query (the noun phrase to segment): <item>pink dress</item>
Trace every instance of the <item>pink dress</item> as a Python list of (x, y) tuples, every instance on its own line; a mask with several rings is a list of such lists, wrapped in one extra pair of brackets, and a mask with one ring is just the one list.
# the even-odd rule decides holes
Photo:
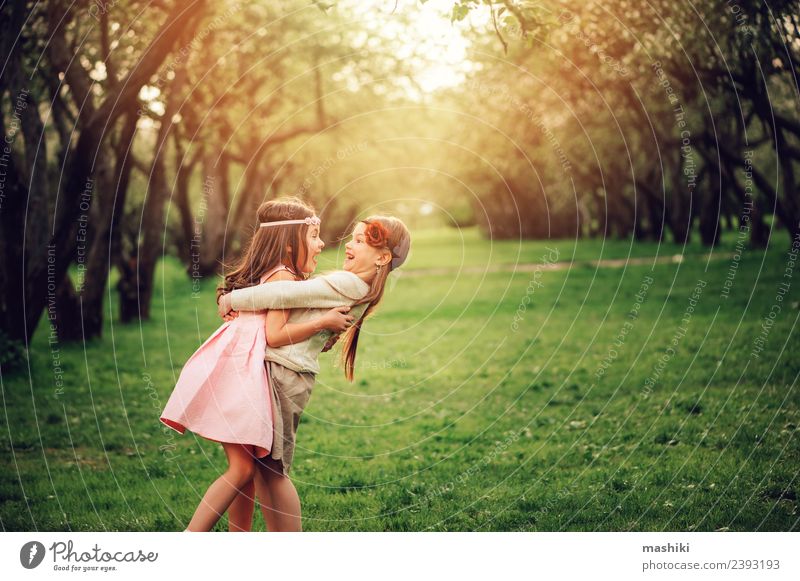
[[(163, 423), (182, 434), (187, 429), (207, 439), (220, 442), (254, 445), (255, 457), (262, 458), (270, 452), (273, 442), (273, 414), (271, 389), (264, 364), (266, 345), (266, 311), (250, 312), (242, 311), (237, 318), (220, 326), (187, 361), (160, 418)], [(271, 270), (260, 279), (262, 283), (279, 270), (287, 268), (281, 265)]]

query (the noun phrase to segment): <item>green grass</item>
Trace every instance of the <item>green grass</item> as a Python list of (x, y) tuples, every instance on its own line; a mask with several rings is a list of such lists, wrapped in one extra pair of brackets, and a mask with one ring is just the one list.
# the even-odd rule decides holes
[[(478, 229), (472, 228), (444, 228), (415, 231), (408, 265), (415, 269), (477, 267), (543, 262), (544, 257), (553, 256), (551, 249), (557, 251), (558, 260), (569, 262), (585, 262), (604, 259), (619, 259), (629, 257), (672, 256), (678, 254), (689, 256), (707, 255), (710, 251), (701, 244), (697, 235), (686, 246), (614, 239), (599, 240), (571, 239), (549, 241), (535, 240), (508, 240), (488, 241), (482, 237)], [(734, 251), (737, 240), (737, 233), (725, 232), (720, 244), (714, 249), (714, 253), (726, 253)], [(335, 249), (325, 251), (319, 268), (332, 268), (341, 262), (342, 254), (337, 255)], [(773, 243), (788, 245), (788, 237), (781, 231)]]
[[(798, 526), (798, 348), (797, 324), (800, 275), (797, 271), (759, 358), (750, 355), (783, 276), (788, 240), (782, 232), (768, 252), (750, 251), (742, 257), (729, 298), (720, 297), (731, 260), (705, 261), (702, 247), (691, 245), (682, 264), (595, 269), (580, 265), (565, 271), (415, 276), (399, 276), (362, 336), (355, 383), (346, 383), (330, 354), (321, 356), (322, 370), (300, 427), (293, 477), (303, 503), (305, 531), (536, 530), (796, 530)], [(1, 516), (3, 530), (182, 530), (206, 488), (226, 467), (220, 445), (163, 429), (157, 420), (185, 360), (218, 325), (213, 306), (214, 281), (203, 281), (200, 298), (191, 298), (192, 284), (175, 261), (166, 260), (160, 273), (150, 322), (125, 327), (108, 317), (103, 338), (83, 344), (49, 344), (46, 325), (34, 339), (31, 371), (3, 377)], [(539, 261), (555, 244), (563, 259), (585, 260), (678, 253), (679, 248), (614, 241), (503, 242), (491, 244), (466, 230), (463, 246), (458, 230), (416, 233), (409, 269)], [(707, 281), (684, 335), (676, 334), (698, 279)], [(647, 274), (654, 278), (636, 320), (626, 317)], [(644, 386), (675, 336), (678, 344), (649, 393)], [(57, 350), (64, 380), (63, 394), (56, 395), (51, 347)], [(336, 251), (328, 251), (321, 268), (335, 265)], [(736, 241), (727, 234), (721, 251), (730, 251)], [(264, 530), (257, 514), (254, 529)], [(531, 302), (520, 310), (526, 292)]]

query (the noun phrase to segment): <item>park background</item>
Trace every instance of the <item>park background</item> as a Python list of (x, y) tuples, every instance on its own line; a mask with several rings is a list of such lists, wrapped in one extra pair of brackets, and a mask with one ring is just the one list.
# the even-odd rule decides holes
[(207, 486), (225, 469), (220, 445), (165, 429), (157, 420), (185, 361), (219, 324), (213, 301), (220, 274), (248, 241), (258, 203), (283, 195), (297, 195), (316, 205), (327, 245), (318, 270), (335, 269), (344, 256), (339, 242), (359, 218), (384, 211), (406, 220), (413, 238), (410, 260), (392, 276), (382, 307), (365, 326), (352, 385), (329, 353), (301, 424), (292, 476), (303, 503), (305, 531), (796, 530), (798, 526), (798, 349), (800, 210), (796, 184), (800, 145), (797, 74), (800, 33), (799, 2), (549, 1), (287, 2), (122, 1), (6, 2), (2, 6), (0, 201), (0, 433), (0, 522), (4, 530), (182, 530)]

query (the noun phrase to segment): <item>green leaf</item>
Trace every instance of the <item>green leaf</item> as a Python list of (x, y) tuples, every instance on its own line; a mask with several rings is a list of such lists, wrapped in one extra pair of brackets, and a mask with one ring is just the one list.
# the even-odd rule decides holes
[(453, 7), (451, 19), (451, 23), (457, 21), (462, 21), (468, 14), (470, 10), (468, 6), (463, 4), (458, 4)]

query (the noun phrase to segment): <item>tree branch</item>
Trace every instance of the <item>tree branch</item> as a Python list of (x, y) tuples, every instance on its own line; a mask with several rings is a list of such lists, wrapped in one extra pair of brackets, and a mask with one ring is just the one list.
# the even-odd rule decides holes
[(141, 88), (156, 72), (171, 51), (178, 38), (183, 34), (191, 35), (205, 11), (205, 0), (190, 0), (176, 2), (175, 6), (158, 32), (138, 62), (123, 80), (110, 92), (91, 119), (90, 125), (103, 124), (116, 117), (130, 99), (136, 98)]

